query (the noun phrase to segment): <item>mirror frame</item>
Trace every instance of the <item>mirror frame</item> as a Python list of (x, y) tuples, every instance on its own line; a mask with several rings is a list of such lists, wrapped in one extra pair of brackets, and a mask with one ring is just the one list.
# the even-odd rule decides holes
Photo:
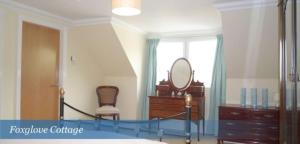
[[(192, 81), (193, 73), (191, 65), (189, 61), (185, 58), (178, 58), (172, 65), (169, 75), (169, 78), (171, 85), (175, 91), (176, 96), (178, 92), (181, 92), (186, 90), (190, 85)], [(189, 80), (188, 81), (184, 87), (180, 88), (176, 87), (174, 83), (173, 84), (172, 74), (173, 76), (174, 67), (178, 61), (182, 61), (182, 60), (186, 62), (188, 65), (190, 72)], [(183, 95), (183, 94), (184, 93), (180, 94)]]

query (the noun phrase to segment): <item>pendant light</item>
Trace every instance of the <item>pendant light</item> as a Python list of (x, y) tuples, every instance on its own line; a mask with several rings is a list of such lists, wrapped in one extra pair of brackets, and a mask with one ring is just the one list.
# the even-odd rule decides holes
[(115, 15), (126, 16), (132, 16), (137, 15), (141, 13), (141, 0), (112, 0), (112, 13), (117, 14)]

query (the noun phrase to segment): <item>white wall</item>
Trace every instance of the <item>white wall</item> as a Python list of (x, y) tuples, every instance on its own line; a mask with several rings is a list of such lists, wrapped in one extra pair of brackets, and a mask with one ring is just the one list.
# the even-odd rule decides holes
[(63, 26), (68, 25), (63, 21), (45, 16), (39, 15), (39, 14), (20, 9), (16, 8), (12, 8), (0, 3), (0, 11), (4, 11), (4, 20), (2, 21), (4, 25), (4, 32), (2, 33), (4, 37), (2, 40), (4, 41), (4, 46), (2, 50), (3, 55), (2, 60), (2, 70), (3, 68), (2, 75), (3, 79), (2, 80), (3, 85), (2, 88), (2, 94), (3, 96), (0, 104), (3, 109), (0, 113), (1, 119), (17, 119), (16, 108), (17, 104), (16, 103), (17, 99), (16, 98), (17, 84), (16, 86), (17, 70), (17, 42), (19, 21), (19, 17), (25, 18), (28, 20), (37, 22), (44, 23), (52, 24), (56, 26)]
[[(113, 84), (119, 85), (123, 88), (121, 100), (118, 103), (122, 109), (121, 118), (130, 119), (136, 119), (138, 116), (138, 104), (132, 105), (130, 102), (137, 103), (139, 97), (138, 92), (141, 86), (140, 81), (135, 74), (135, 70), (141, 75), (143, 51), (142, 46), (144, 42), (143, 38), (139, 35), (132, 38), (132, 44), (126, 48), (130, 48), (125, 51), (111, 24), (106, 22), (106, 24), (92, 25), (88, 26), (72, 27), (68, 30), (67, 54), (65, 58), (66, 64), (65, 82), (63, 86), (66, 90), (65, 101), (89, 113), (93, 114), (97, 105), (96, 93), (95, 90), (98, 85)], [(17, 119), (16, 113), (17, 101), (16, 96), (17, 86), (16, 82), (17, 74), (17, 49), (18, 25), (20, 16), (25, 17), (31, 21), (51, 24), (57, 26), (70, 27), (70, 24), (58, 19), (40, 15), (23, 9), (9, 7), (4, 4), (0, 3), (0, 11), (5, 12), (4, 19), (0, 22), (4, 22), (4, 32), (2, 33), (4, 37), (2, 40), (5, 42), (1, 54), (5, 54), (0, 59), (3, 65), (0, 64), (0, 72), (2, 72), (2, 78), (0, 84), (4, 83), (0, 88), (0, 94), (3, 96), (0, 100), (1, 109), (0, 113), (1, 119)], [(66, 108), (65, 115), (67, 119), (86, 119), (86, 117)], [(69, 58), (74, 55), (75, 61), (71, 63)], [(132, 107), (127, 111), (127, 105), (128, 101)], [(138, 60), (133, 56), (138, 50)]]
[(139, 120), (141, 117), (141, 113), (142, 105), (141, 107), (142, 101), (142, 97), (144, 96), (145, 92), (145, 82), (144, 82), (146, 63), (146, 52), (147, 52), (145, 44), (146, 42), (145, 36), (144, 34), (118, 24), (112, 24), (113, 28), (130, 62), (132, 67), (133, 67), (137, 80), (137, 89), (136, 93), (137, 93), (136, 98), (132, 99), (136, 104), (136, 116)]
[(227, 79), (227, 103), (236, 104), (240, 104), (240, 88), (247, 88), (247, 98), (246, 100), (247, 104), (251, 104), (250, 89), (253, 88), (259, 88), (257, 89), (258, 97), (258, 105), (261, 105), (262, 103), (261, 90), (263, 88), (268, 88), (269, 100), (269, 105), (272, 106), (278, 106), (279, 98), (278, 88), (279, 80), (277, 79), (263, 79), (259, 78), (261, 79)]
[(4, 109), (3, 105), (2, 104), (4, 100), (3, 97), (4, 96), (3, 93), (3, 85), (4, 87), (3, 78), (4, 80), (3, 75), (3, 64), (4, 58), (3, 60), (4, 56), (4, 35), (3, 37), (4, 31), (4, 14), (2, 10), (0, 8), (0, 120), (2, 117), (2, 109)]
[[(129, 43), (122, 44), (120, 39), (110, 23), (103, 23), (101, 24), (81, 26), (70, 28), (68, 35), (69, 35), (69, 42), (68, 59), (72, 56), (75, 57), (75, 63), (68, 63), (68, 74), (66, 84), (68, 91), (72, 91), (69, 96), (66, 96), (66, 101), (79, 108), (89, 113), (94, 114), (97, 106), (96, 91), (96, 87), (100, 85), (114, 85), (119, 87), (119, 94), (117, 100), (117, 106), (121, 112), (121, 119), (137, 119), (138, 101), (138, 82), (136, 72), (140, 75), (141, 71), (139, 67), (141, 67), (141, 64), (137, 64), (140, 59), (136, 59), (133, 55), (142, 55), (143, 49), (142, 45), (143, 41), (139, 36), (126, 31), (124, 32), (120, 32), (120, 35), (125, 34)], [(73, 112), (68, 110), (66, 113), (66, 119), (76, 119), (80, 118), (85, 119), (85, 117), (79, 116)], [(118, 27), (118, 29), (123, 29), (122, 27)]]
[[(65, 92), (66, 90), (65, 98), (65, 102), (81, 110), (89, 113), (94, 114), (97, 106), (96, 87), (103, 84), (103, 73), (101, 69), (96, 61), (96, 56), (90, 48), (94, 45), (89, 45), (89, 37), (82, 37), (81, 31), (70, 29), (68, 33), (68, 44), (67, 67), (67, 75), (65, 79)], [(65, 106), (65, 119), (87, 119), (87, 117)], [(71, 61), (71, 57), (73, 57), (73, 61)]]
[(111, 76), (107, 76), (106, 78), (105, 76), (104, 83), (107, 85), (114, 85), (118, 87), (119, 89), (119, 94), (117, 98), (117, 107), (119, 108), (120, 112), (120, 117), (123, 121), (124, 119), (129, 120), (136, 120), (138, 116), (137, 115), (138, 106), (137, 91), (137, 81), (136, 77), (121, 77)]
[[(274, 106), (276, 101), (278, 101), (277, 95), (279, 86), (279, 58), (278, 43), (277, 11), (277, 7), (261, 7), (259, 8), (254, 8), (238, 10), (226, 11), (222, 12), (222, 17), (224, 41), (225, 57), (227, 72), (227, 103), (240, 103), (240, 88), (246, 87), (248, 92), (250, 92), (250, 88), (258, 88), (258, 96), (261, 92), (261, 88), (269, 88), (269, 103)], [(249, 98), (247, 101), (250, 102)]]

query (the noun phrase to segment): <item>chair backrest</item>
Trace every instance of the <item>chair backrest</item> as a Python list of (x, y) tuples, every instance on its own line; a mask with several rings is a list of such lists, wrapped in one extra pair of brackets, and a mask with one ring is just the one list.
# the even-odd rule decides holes
[(97, 87), (96, 91), (98, 98), (98, 103), (100, 107), (106, 105), (110, 105), (115, 106), (116, 104), (116, 102), (119, 91), (118, 87), (114, 86), (101, 86)]

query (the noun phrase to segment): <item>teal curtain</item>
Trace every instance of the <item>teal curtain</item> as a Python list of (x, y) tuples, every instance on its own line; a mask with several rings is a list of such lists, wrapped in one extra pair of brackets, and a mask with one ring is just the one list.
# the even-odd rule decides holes
[(157, 64), (156, 53), (156, 49), (158, 45), (160, 40), (158, 39), (148, 39), (146, 42), (146, 47), (148, 51), (147, 62), (146, 70), (145, 86), (146, 86), (145, 90), (145, 94), (143, 95), (142, 102), (142, 119), (148, 120), (148, 106), (149, 108), (148, 96), (155, 95), (156, 77), (156, 70)]
[(223, 37), (222, 35), (217, 35), (217, 46), (215, 58), (213, 73), (211, 86), (210, 91), (210, 100), (209, 111), (209, 115), (206, 127), (206, 133), (209, 134), (217, 135), (218, 133), (218, 107), (220, 104), (224, 104), (226, 101), (226, 72), (224, 56)]

